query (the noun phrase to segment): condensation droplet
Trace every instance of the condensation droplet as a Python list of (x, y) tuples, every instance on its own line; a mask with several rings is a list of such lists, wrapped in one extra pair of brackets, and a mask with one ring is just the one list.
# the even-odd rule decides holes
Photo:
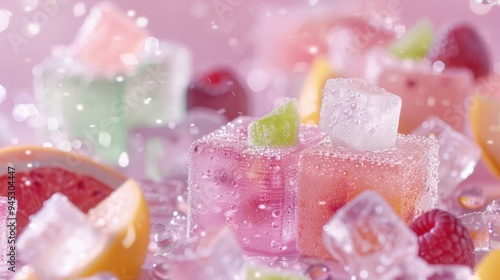
[(479, 186), (472, 185), (461, 192), (459, 196), (459, 202), (464, 208), (472, 210), (477, 209), (483, 206), (486, 200), (486, 197), (482, 188), (478, 187)]
[(12, 15), (12, 13), (8, 10), (4, 9), (0, 9), (0, 32), (1, 32), (5, 31), (8, 27), (10, 23), (10, 18)]

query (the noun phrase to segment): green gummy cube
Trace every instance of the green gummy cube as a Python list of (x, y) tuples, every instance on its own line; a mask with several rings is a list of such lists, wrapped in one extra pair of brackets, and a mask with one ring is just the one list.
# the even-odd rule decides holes
[(286, 147), (298, 145), (299, 141), (298, 137), (300, 129), (300, 118), (297, 109), (297, 99), (291, 99), (291, 100), (267, 114), (258, 120), (250, 124), (248, 131), (248, 137), (251, 144), (256, 146), (275, 147)]
[(400, 38), (392, 43), (389, 47), (389, 52), (395, 56), (401, 59), (406, 59), (419, 60), (425, 57), (432, 43), (434, 35), (434, 29), (431, 23), (426, 20), (422, 20), (409, 30)]

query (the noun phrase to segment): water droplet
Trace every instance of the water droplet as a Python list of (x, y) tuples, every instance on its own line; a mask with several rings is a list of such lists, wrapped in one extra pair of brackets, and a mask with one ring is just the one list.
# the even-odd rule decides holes
[(145, 27), (147, 26), (149, 22), (147, 18), (143, 17), (139, 17), (138, 19), (137, 17), (136, 24), (140, 27)]
[(10, 23), (10, 18), (12, 15), (12, 13), (8, 10), (4, 9), (0, 9), (0, 32), (2, 32), (7, 29)]
[(246, 220), (243, 222), (243, 226), (246, 228), (251, 228), (252, 227), (252, 223), (250, 221)]
[(275, 210), (272, 212), (272, 216), (276, 218), (281, 216), (281, 211), (279, 210)]
[(169, 274), (169, 268), (167, 263), (163, 263), (159, 264), (155, 264), (153, 268), (150, 273), (154, 280), (168, 280), (170, 279)]
[(274, 248), (278, 248), (280, 247), (280, 243), (278, 241), (274, 240), (272, 240), (271, 243), (271, 247)]
[(245, 244), (249, 244), (250, 242), (250, 240), (249, 239), (245, 237), (244, 239), (243, 237), (243, 243)]
[(21, 0), (21, 5), (22, 5), (25, 12), (30, 12), (34, 10), (39, 4), (39, 1), (37, 0)]
[(461, 192), (458, 198), (460, 203), (464, 208), (472, 210), (477, 209), (483, 206), (486, 200), (486, 198), (483, 189), (475, 185), (472, 185)]
[(158, 222), (158, 223), (153, 224), (152, 229), (151, 227), (151, 232), (153, 236), (153, 242), (155, 242), (158, 247), (162, 247), (163, 249), (167, 247), (171, 247), (174, 243), (180, 239), (179, 234), (171, 227), (163, 223)]
[(276, 229), (281, 227), (281, 223), (279, 222), (273, 222), (271, 225), (272, 228)]

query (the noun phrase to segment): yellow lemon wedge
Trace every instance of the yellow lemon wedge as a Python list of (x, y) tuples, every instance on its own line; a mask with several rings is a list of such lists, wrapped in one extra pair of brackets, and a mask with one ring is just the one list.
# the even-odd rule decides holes
[(480, 280), (496, 280), (500, 279), (500, 265), (499, 267), (500, 259), (500, 250), (494, 250), (489, 253), (483, 257), (477, 265), (475, 271), (476, 276), (478, 276)]
[(300, 93), (298, 103), (298, 110), (300, 117), (301, 123), (318, 125), (319, 121), (320, 112), (322, 100), (322, 94), (324, 86), (327, 80), (334, 77), (334, 72), (331, 67), (326, 56), (318, 56), (313, 62), (309, 73), (306, 79), (303, 87)]
[(472, 100), (473, 105), (470, 111), (470, 118), (473, 135), (477, 143), (482, 148), (482, 158), (491, 171), (498, 177), (500, 178), (500, 124), (499, 120), (500, 110), (500, 76), (494, 76), (487, 81), (483, 81), (478, 87), (475, 95)]

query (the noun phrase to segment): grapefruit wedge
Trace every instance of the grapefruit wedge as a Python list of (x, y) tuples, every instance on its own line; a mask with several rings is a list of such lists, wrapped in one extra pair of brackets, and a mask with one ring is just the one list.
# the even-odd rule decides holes
[[(19, 207), (17, 214), (17, 234), (21, 233), (29, 221), (29, 217), (40, 209), (44, 201), (51, 197), (55, 193), (60, 193), (64, 195), (81, 210), (87, 212), (111, 194), (113, 190), (120, 186), (126, 181), (126, 177), (108, 167), (73, 153), (64, 152), (56, 149), (34, 146), (16, 146), (0, 150), (0, 196), (8, 196), (9, 175), (14, 178), (15, 194)], [(10, 169), (11, 174), (7, 173)]]
[(56, 280), (77, 279), (103, 273), (111, 273), (121, 280), (132, 279), (137, 279), (141, 271), (141, 266), (146, 256), (149, 239), (150, 222), (147, 205), (139, 185), (134, 180), (128, 180), (86, 214), (70, 202), (68, 198), (59, 193), (52, 196), (44, 205), (41, 210), (33, 215), (29, 224), (20, 236), (18, 242), (19, 252), (33, 269), (30, 275), (24, 279), (52, 279)]

